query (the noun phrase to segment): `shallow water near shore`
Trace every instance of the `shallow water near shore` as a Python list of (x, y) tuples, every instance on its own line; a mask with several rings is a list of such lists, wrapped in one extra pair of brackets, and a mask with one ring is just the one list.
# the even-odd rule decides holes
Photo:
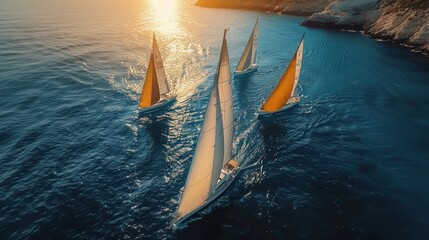
[[(105, 0), (102, 5), (98, 1), (7, 0), (0, 3), (0, 239), (282, 239), (424, 239), (428, 237), (429, 215), (429, 62), (428, 58), (392, 44), (377, 42), (359, 33), (307, 28), (298, 25), (304, 18), (240, 10), (209, 9), (192, 6), (192, 1), (136, 1)], [(251, 76), (233, 79), (235, 124), (234, 157), (247, 165), (228, 190), (184, 228), (174, 232), (170, 228), (192, 158), (217, 65), (224, 27), (228, 29), (228, 46), (232, 68), (237, 64), (257, 16), (260, 21), (258, 68)], [(169, 110), (158, 116), (141, 116), (135, 111), (150, 55), (152, 30), (156, 32), (168, 79), (178, 99)], [(300, 85), (304, 96), (299, 104), (278, 117), (258, 119), (256, 113), (263, 99), (267, 97), (287, 66), (304, 32), (306, 36)]]

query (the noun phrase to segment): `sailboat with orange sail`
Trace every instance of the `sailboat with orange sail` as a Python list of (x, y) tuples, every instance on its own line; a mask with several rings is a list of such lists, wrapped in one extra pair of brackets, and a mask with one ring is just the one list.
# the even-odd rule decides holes
[(300, 75), (301, 70), (302, 58), (304, 43), (304, 35), (303, 35), (299, 45), (293, 57), (283, 75), (276, 86), (272, 92), (263, 104), (261, 108), (258, 113), (260, 115), (269, 115), (284, 111), (285, 110), (290, 108), (295, 105), (300, 101), (300, 96), (296, 95), (296, 90), (298, 83)]
[(152, 112), (161, 108), (168, 106), (175, 101), (175, 97), (170, 96), (170, 90), (166, 76), (161, 56), (156, 39), (155, 34), (153, 34), (153, 47), (147, 71), (146, 76), (138, 106), (139, 113), (147, 113)]

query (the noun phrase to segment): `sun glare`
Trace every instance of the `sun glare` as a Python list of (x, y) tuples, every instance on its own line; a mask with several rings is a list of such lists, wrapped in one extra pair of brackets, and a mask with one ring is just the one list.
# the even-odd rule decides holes
[(152, 14), (151, 19), (153, 22), (157, 32), (164, 34), (173, 34), (178, 31), (178, 24), (177, 4), (176, 0), (151, 0)]
[(157, 21), (161, 22), (166, 23), (173, 21), (174, 21), (177, 15), (176, 10), (176, 4), (175, 0), (151, 0), (151, 3), (154, 11), (154, 15)]

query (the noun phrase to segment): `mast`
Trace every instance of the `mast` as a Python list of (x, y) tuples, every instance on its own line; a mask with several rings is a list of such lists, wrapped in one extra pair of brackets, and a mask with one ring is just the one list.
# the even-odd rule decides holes
[(282, 77), (268, 98), (262, 106), (261, 109), (267, 112), (274, 112), (279, 110), (287, 103), (295, 89), (299, 79), (300, 70), (301, 66), (304, 36), (303, 36), (298, 48), (289, 64)]
[(257, 19), (251, 35), (250, 36), (248, 42), (240, 60), (238, 65), (236, 69), (238, 71), (242, 71), (250, 67), (250, 65), (255, 63), (256, 61), (256, 53), (258, 38), (258, 33), (259, 29), (258, 24), (258, 17)]
[(225, 165), (228, 161), (232, 159), (233, 132), (234, 131), (233, 116), (233, 104), (232, 93), (231, 78), (229, 58), (226, 37), (227, 30), (224, 30), (224, 35), (221, 49), (221, 53), (216, 76), (217, 76), (222, 115), (224, 136), (224, 152), (223, 165)]
[(146, 74), (145, 82), (144, 83), (140, 100), (138, 106), (141, 108), (146, 108), (151, 106), (156, 103), (160, 100), (160, 94), (158, 85), (157, 76), (154, 65), (154, 58), (152, 53), (151, 55), (148, 68)]
[[(177, 218), (180, 218), (190, 213), (205, 203), (206, 200), (213, 194), (223, 166), (224, 152), (224, 132), (219, 89), (220, 84), (218, 74), (216, 74), (209, 100), (202, 127), (193, 159), (191, 165), (181, 200), (177, 212)], [(222, 50), (220, 58), (219, 65), (225, 64), (223, 55), (228, 53)], [(223, 75), (220, 71), (221, 67), (218, 67), (218, 72)], [(226, 46), (225, 39), (222, 46)], [(226, 30), (223, 37), (225, 38)]]
[(160, 95), (163, 95), (169, 92), (169, 88), (162, 59), (158, 46), (155, 35), (155, 33), (153, 33), (153, 49), (154, 63), (158, 82)]

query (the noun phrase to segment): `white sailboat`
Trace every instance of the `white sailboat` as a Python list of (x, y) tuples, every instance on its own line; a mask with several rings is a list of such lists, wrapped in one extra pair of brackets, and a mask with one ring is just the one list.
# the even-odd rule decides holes
[(146, 76), (138, 106), (140, 113), (146, 113), (154, 111), (164, 106), (167, 106), (176, 99), (173, 97), (169, 96), (170, 91), (164, 68), (161, 56), (156, 39), (155, 34), (153, 34), (153, 47), (147, 71)]
[(296, 88), (298, 84), (299, 79), (301, 70), (303, 50), (304, 44), (304, 35), (303, 35), (299, 45), (293, 57), (283, 75), (274, 89), (270, 95), (264, 103), (258, 113), (260, 115), (268, 115), (280, 112), (290, 108), (295, 105), (300, 101), (300, 96), (296, 95)]
[(233, 123), (233, 105), (230, 68), (226, 37), (226, 31), (225, 29), (222, 45), (218, 68), (213, 85), (195, 152), (188, 174), (186, 182), (177, 212), (173, 222), (173, 227), (175, 228), (184, 221), (216, 199), (220, 194), (224, 192), (233, 181), (237, 175), (239, 168), (239, 163), (232, 159)]
[(235, 75), (240, 75), (244, 74), (249, 73), (257, 69), (256, 58), (257, 47), (258, 39), (258, 33), (259, 29), (258, 22), (258, 17), (257, 19), (251, 35), (244, 51), (238, 65), (235, 70)]

